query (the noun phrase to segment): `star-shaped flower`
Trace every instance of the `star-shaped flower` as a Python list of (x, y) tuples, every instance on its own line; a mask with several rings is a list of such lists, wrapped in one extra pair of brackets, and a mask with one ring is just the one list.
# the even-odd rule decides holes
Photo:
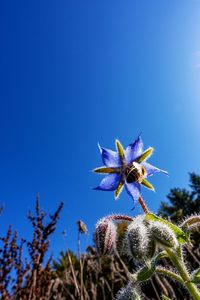
[(152, 154), (154, 149), (150, 147), (144, 151), (143, 143), (140, 135), (132, 144), (128, 145), (125, 151), (119, 140), (116, 140), (116, 147), (117, 151), (113, 151), (102, 147), (99, 145), (100, 152), (102, 157), (102, 160), (105, 166), (94, 169), (94, 172), (104, 174), (108, 174), (103, 179), (98, 187), (94, 188), (95, 190), (110, 191), (115, 191), (114, 195), (116, 199), (118, 198), (124, 186), (125, 186), (127, 192), (136, 202), (139, 198), (141, 193), (141, 185), (142, 185), (149, 189), (154, 191), (154, 188), (151, 184), (147, 179), (155, 173), (160, 172), (167, 174), (167, 172), (156, 167), (146, 162), (146, 161)]

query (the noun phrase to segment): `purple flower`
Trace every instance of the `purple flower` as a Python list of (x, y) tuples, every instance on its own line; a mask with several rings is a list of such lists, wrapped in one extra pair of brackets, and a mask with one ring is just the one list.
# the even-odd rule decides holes
[(154, 188), (151, 184), (147, 179), (155, 173), (160, 172), (167, 174), (167, 172), (156, 167), (146, 162), (146, 161), (152, 154), (154, 149), (151, 147), (144, 151), (143, 143), (140, 135), (132, 144), (128, 145), (126, 149), (124, 149), (119, 140), (116, 140), (116, 147), (117, 151), (113, 151), (99, 146), (100, 151), (104, 165), (105, 166), (94, 169), (94, 172), (103, 174), (107, 174), (103, 179), (98, 187), (95, 188), (95, 190), (109, 191), (115, 191), (114, 194), (116, 199), (118, 198), (124, 186), (128, 194), (136, 201), (137, 201), (140, 196), (141, 192), (141, 185), (145, 186), (145, 187), (154, 191)]

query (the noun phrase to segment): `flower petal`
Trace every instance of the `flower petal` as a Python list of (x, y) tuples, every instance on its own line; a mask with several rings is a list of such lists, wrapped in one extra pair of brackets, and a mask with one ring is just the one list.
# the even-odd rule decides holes
[(119, 155), (120, 154), (115, 151), (113, 151), (109, 149), (104, 148), (99, 145), (98, 144), (100, 151), (100, 152), (102, 156), (102, 160), (104, 164), (108, 167), (117, 167), (121, 166), (121, 160)]
[(132, 144), (128, 145), (125, 151), (125, 155), (126, 161), (127, 163), (131, 163), (132, 162), (143, 153), (143, 144), (142, 140), (140, 136), (138, 136), (138, 137)]
[(94, 188), (94, 190), (113, 191), (118, 187), (118, 186), (121, 179), (121, 176), (117, 174), (110, 174), (106, 176), (105, 176), (98, 187)]
[(168, 175), (168, 172), (158, 168), (148, 163), (144, 162), (142, 164), (145, 168), (147, 172), (146, 178), (147, 177), (151, 176), (155, 173), (160, 172), (167, 174), (165, 175)]
[(125, 182), (125, 187), (127, 191), (127, 192), (134, 200), (134, 202), (137, 202), (140, 196), (140, 190), (141, 192), (140, 184), (136, 182), (132, 183), (129, 183)]

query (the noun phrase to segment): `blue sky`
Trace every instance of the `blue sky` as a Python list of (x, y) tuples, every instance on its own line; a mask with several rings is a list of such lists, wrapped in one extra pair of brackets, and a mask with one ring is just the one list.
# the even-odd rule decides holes
[[(152, 211), (156, 211), (161, 200), (165, 200), (170, 188), (175, 186), (186, 187), (188, 182), (188, 171), (200, 172), (200, 117), (200, 1), (185, 0), (179, 1), (32, 1), (18, 1), (2, 1), (0, 5), (1, 40), (0, 55), (0, 97), (1, 101), (0, 118), (0, 202), (4, 207), (4, 212), (0, 219), (1, 225), (1, 233), (5, 233), (9, 224), (19, 231), (22, 236), (30, 237), (31, 227), (26, 219), (27, 211), (34, 208), (36, 193), (40, 192), (42, 209), (52, 213), (63, 200), (65, 204), (56, 232), (52, 238), (51, 248), (55, 256), (67, 247), (76, 249), (77, 245), (76, 221), (81, 218), (88, 225), (89, 234), (82, 239), (82, 249), (91, 241), (94, 225), (99, 218), (113, 212), (120, 213), (137, 214), (142, 212), (138, 206), (133, 212), (131, 199), (124, 191), (118, 201), (114, 200), (112, 192), (98, 192), (91, 189), (99, 183), (101, 177), (91, 172), (93, 168), (102, 165), (96, 142), (108, 148), (114, 148), (115, 138), (119, 138), (124, 145), (130, 143), (141, 132), (145, 145), (155, 147), (155, 152), (150, 162), (170, 172), (170, 178), (158, 173), (151, 180), (156, 189), (156, 194), (143, 189), (143, 195)], [(61, 233), (64, 229), (67, 234), (65, 239)]]

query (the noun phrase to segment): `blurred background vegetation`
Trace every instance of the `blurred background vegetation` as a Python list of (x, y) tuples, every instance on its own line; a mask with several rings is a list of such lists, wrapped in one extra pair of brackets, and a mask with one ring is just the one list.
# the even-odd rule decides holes
[[(127, 268), (134, 272), (140, 266), (134, 260), (124, 256), (107, 255), (102, 257), (98, 256), (94, 245), (89, 245), (84, 253), (80, 253), (80, 245), (81, 235), (87, 233), (87, 227), (80, 219), (77, 223), (78, 239), (78, 250), (76, 254), (69, 249), (64, 249), (58, 258), (54, 260), (49, 255), (50, 237), (55, 230), (63, 204), (62, 202), (54, 214), (47, 216), (40, 208), (40, 201), (38, 195), (36, 201), (35, 214), (29, 213), (28, 218), (33, 226), (33, 235), (31, 240), (29, 241), (23, 239), (19, 240), (17, 232), (13, 231), (12, 227), (9, 227), (6, 236), (0, 238), (0, 299), (6, 300), (11, 299), (47, 300), (52, 299), (65, 300), (63, 299), (98, 300), (115, 299), (116, 293), (128, 283)], [(189, 173), (189, 188), (172, 188), (167, 196), (168, 202), (161, 202), (158, 214), (178, 224), (186, 217), (199, 212), (200, 202), (200, 176), (194, 173)], [(191, 299), (184, 289), (171, 280), (161, 275), (156, 274), (153, 278), (141, 287), (141, 293), (144, 299), (152, 299), (159, 300), (162, 293), (171, 299)], [(185, 247), (185, 258), (188, 262), (187, 267), (192, 270), (199, 267), (200, 263), (200, 234), (197, 230), (192, 236), (191, 245)], [(122, 236), (126, 227), (119, 227), (118, 229)], [(28, 253), (28, 257), (24, 258), (24, 251)], [(170, 265), (170, 261), (165, 261), (168, 265)], [(1, 215), (4, 209), (0, 209)]]

